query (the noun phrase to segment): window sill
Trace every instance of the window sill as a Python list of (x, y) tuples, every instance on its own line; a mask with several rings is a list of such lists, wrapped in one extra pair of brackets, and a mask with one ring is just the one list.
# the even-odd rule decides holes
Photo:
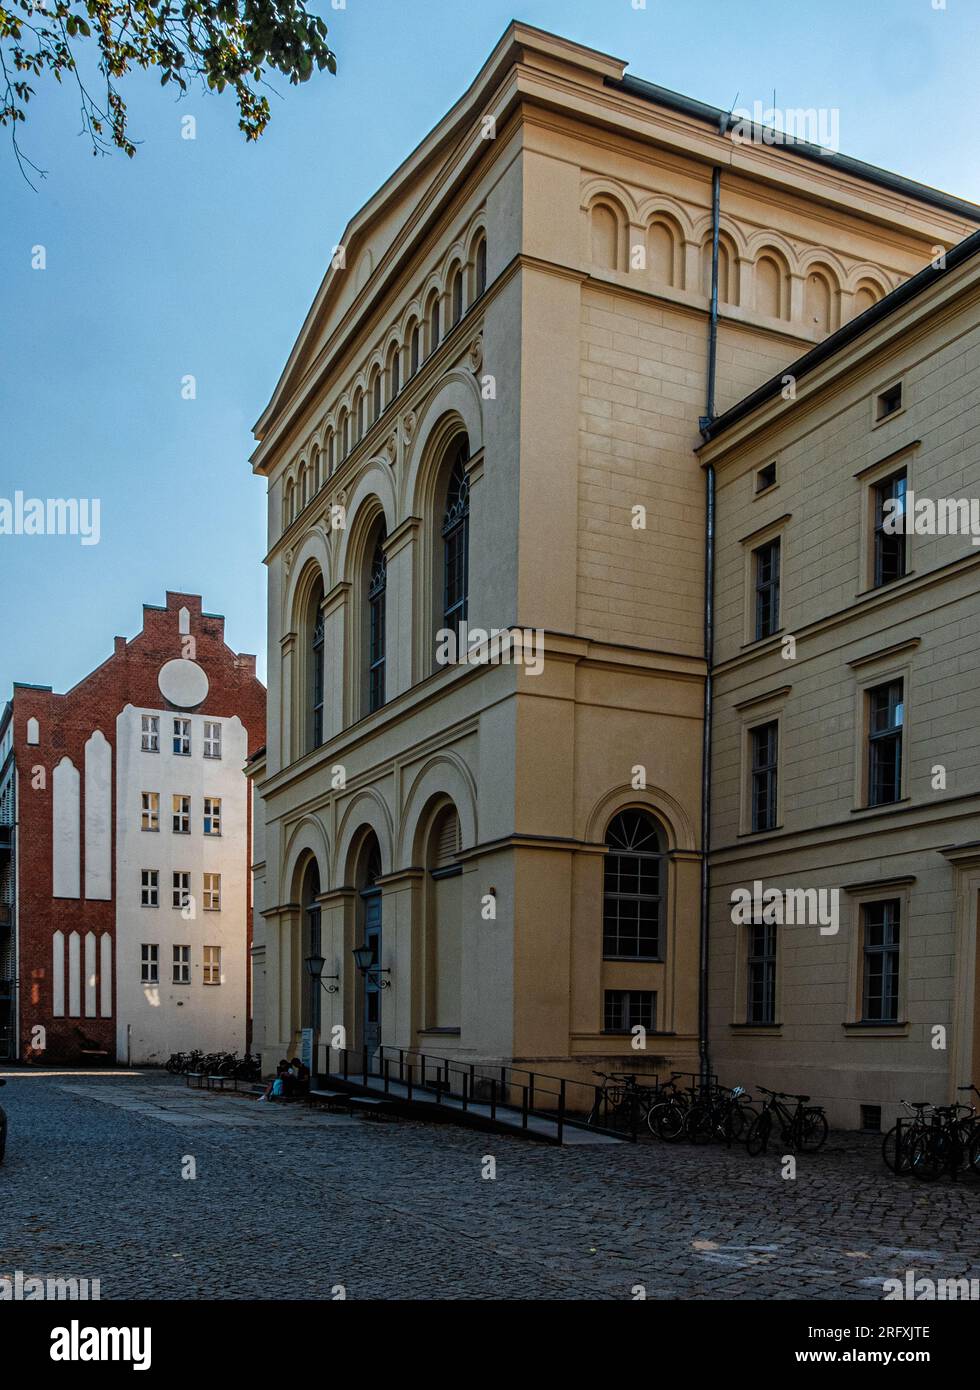
[(767, 1035), (781, 1032), (784, 1025), (780, 1022), (768, 1023), (746, 1022), (733, 1022), (729, 1024), (730, 1029), (745, 1033), (757, 1033)]
[(859, 601), (874, 595), (893, 589), (907, 580), (916, 577), (915, 569), (909, 569), (901, 576), (880, 584), (872, 584), (859, 591), (855, 595), (855, 601)]
[(842, 1025), (846, 1036), (893, 1037), (904, 1037), (908, 1035), (910, 1025), (907, 1021), (889, 1022), (864, 1021), (843, 1022)]
[(620, 964), (624, 963), (631, 964), (664, 964), (666, 959), (662, 955), (654, 956), (643, 956), (631, 955), (627, 956), (617, 955), (608, 955), (604, 954), (602, 958), (603, 962), (607, 962)]
[(852, 807), (850, 814), (879, 813), (887, 812), (897, 808), (911, 804), (912, 798), (908, 796), (904, 796), (895, 801), (875, 804), (869, 804)]
[(424, 1037), (453, 1036), (457, 1037), (461, 1036), (461, 1028), (457, 1027), (434, 1027), (419, 1030), (418, 1037)]

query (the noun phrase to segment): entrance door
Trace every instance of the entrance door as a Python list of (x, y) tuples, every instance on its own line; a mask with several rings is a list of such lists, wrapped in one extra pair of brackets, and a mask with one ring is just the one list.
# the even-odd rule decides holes
[[(363, 977), (363, 1044), (371, 1056), (381, 1044), (381, 1022), (382, 996), (380, 972), (374, 969)], [(382, 899), (380, 889), (366, 890), (362, 895), (364, 902), (364, 943), (371, 948), (371, 963), (373, 967), (380, 967), (382, 936)]]

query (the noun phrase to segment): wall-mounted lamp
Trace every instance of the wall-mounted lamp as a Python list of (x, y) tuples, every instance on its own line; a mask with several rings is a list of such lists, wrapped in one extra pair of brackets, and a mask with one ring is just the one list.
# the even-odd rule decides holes
[(380, 978), (390, 974), (390, 968), (380, 966), (374, 962), (374, 949), (370, 946), (365, 944), (353, 949), (353, 954), (358, 971), (364, 976), (375, 978), (380, 989), (390, 988), (390, 979)]
[[(325, 962), (323, 955), (312, 955), (304, 961), (308, 972), (312, 980), (318, 980), (322, 983), (328, 980), (340, 982), (340, 975), (323, 976), (322, 972)], [(339, 988), (338, 983), (323, 985), (330, 994), (338, 993)]]

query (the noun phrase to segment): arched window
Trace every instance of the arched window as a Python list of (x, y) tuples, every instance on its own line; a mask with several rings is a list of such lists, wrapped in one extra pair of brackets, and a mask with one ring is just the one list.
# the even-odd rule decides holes
[(461, 967), (463, 914), (462, 873), (458, 858), (460, 846), (460, 824), (455, 806), (449, 803), (437, 811), (431, 822), (427, 839), (425, 861), (428, 873), (425, 913), (425, 1019), (427, 1028), (459, 1028), (461, 1021)]
[(340, 458), (342, 462), (346, 459), (350, 451), (350, 418), (346, 410), (341, 413), (340, 430)]
[(476, 297), (480, 296), (485, 292), (487, 284), (487, 241), (482, 236), (477, 245), (475, 263), (475, 275)]
[(372, 386), (372, 409), (371, 413), (372, 423), (376, 422), (381, 416), (383, 407), (382, 400), (382, 379), (380, 369), (376, 369), (373, 377)]
[[(321, 918), (321, 908), (317, 899), (321, 891), (321, 883), (319, 867), (315, 858), (308, 862), (304, 875), (301, 896), (303, 911), (303, 931), (302, 954), (304, 961), (322, 955)], [(304, 987), (302, 1006), (303, 1026), (320, 1031), (323, 984), (320, 976), (314, 977), (305, 966), (303, 971)]]
[(451, 325), (455, 326), (461, 319), (463, 312), (463, 279), (461, 269), (457, 266), (454, 270), (451, 277)]
[(360, 998), (355, 1010), (360, 1020), (361, 1043), (371, 1057), (382, 1041), (382, 984), (384, 977), (381, 967), (383, 930), (382, 915), (383, 895), (378, 883), (382, 870), (380, 850), (374, 831), (368, 831), (362, 843), (357, 858), (355, 881), (358, 888), (358, 946), (366, 946), (370, 952), (371, 968), (361, 976)]
[(354, 414), (354, 444), (358, 443), (363, 436), (364, 430), (364, 396), (362, 391), (358, 390), (355, 396), (353, 412)]
[(326, 461), (326, 476), (329, 477), (333, 473), (335, 466), (335, 433), (331, 430), (327, 436), (325, 455)]
[(289, 479), (286, 484), (284, 495), (284, 527), (288, 527), (292, 522), (294, 518), (295, 501), (293, 480)]
[(421, 337), (420, 326), (417, 321), (413, 325), (410, 336), (410, 376), (414, 376), (420, 367)]
[(465, 468), (468, 457), (468, 442), (465, 435), (456, 445), (448, 476), (441, 527), (442, 545), (442, 585), (443, 591), (442, 628), (458, 633), (467, 616), (468, 592), (469, 486)]
[(323, 484), (323, 478), (321, 470), (321, 455), (318, 448), (314, 448), (311, 460), (311, 464), (310, 477), (312, 494), (315, 494)]
[(324, 621), (322, 609), (323, 597), (323, 584), (319, 579), (311, 596), (308, 625), (309, 655), (309, 698), (310, 702), (309, 741), (310, 748), (320, 747), (324, 740)]
[(391, 347), (388, 362), (388, 380), (389, 390), (388, 399), (389, 403), (395, 400), (400, 390), (400, 353), (397, 343)]
[(428, 318), (428, 354), (431, 355), (438, 348), (440, 340), (440, 304), (438, 296), (433, 296), (430, 306)]
[(641, 809), (630, 808), (621, 812), (610, 822), (605, 839), (608, 849), (604, 866), (603, 933), (603, 957), (610, 959), (662, 959), (664, 943), (664, 906), (666, 898), (666, 858), (663, 832), (653, 817)]
[(386, 590), (386, 558), (384, 552), (385, 529), (382, 524), (375, 541), (368, 572), (367, 595), (368, 624), (367, 629), (367, 712), (373, 712), (385, 704)]

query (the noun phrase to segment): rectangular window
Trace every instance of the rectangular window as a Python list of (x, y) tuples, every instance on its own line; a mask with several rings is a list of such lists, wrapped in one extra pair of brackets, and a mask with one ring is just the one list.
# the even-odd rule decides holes
[(756, 476), (756, 493), (763, 492), (776, 484), (776, 462), (771, 462), (758, 470)]
[(204, 758), (221, 759), (221, 722), (204, 721)]
[(863, 1020), (867, 1022), (894, 1023), (898, 1021), (899, 987), (900, 899), (879, 901), (862, 905), (863, 935)]
[(868, 691), (868, 805), (877, 806), (897, 802), (901, 797), (903, 726), (904, 718), (903, 681), (899, 679)]
[(751, 828), (754, 833), (773, 830), (777, 823), (777, 790), (778, 722), (773, 722), (751, 729)]
[(141, 719), (141, 751), (159, 752), (159, 716), (143, 715)]
[(191, 755), (191, 720), (184, 718), (173, 718), (173, 751), (175, 755), (187, 756)]
[(159, 874), (157, 870), (143, 869), (141, 873), (141, 906), (148, 907), (159, 907)]
[(157, 984), (159, 980), (159, 946), (143, 944), (141, 948), (141, 983), (148, 984)]
[(219, 911), (221, 906), (221, 875), (217, 873), (203, 873), (203, 910), (208, 911)]
[(755, 601), (755, 639), (759, 640), (772, 635), (779, 627), (780, 579), (780, 538), (776, 538), (753, 551)]
[(172, 875), (172, 904), (175, 909), (182, 909), (189, 905), (190, 899), (190, 873), (186, 871), (174, 871)]
[(142, 792), (141, 797), (141, 831), (159, 831), (159, 794), (155, 792)]
[(903, 386), (900, 381), (879, 394), (876, 399), (876, 421), (880, 421), (898, 412), (903, 406)]
[(217, 946), (203, 946), (203, 984), (208, 985), (221, 985), (221, 948)]
[(182, 795), (174, 795), (172, 799), (172, 825), (173, 833), (190, 834), (191, 797)]
[(221, 799), (205, 797), (204, 802), (203, 830), (205, 835), (221, 835)]
[(190, 984), (190, 945), (173, 945), (173, 984)]
[(906, 575), (905, 501), (907, 488), (907, 474), (904, 470), (874, 485), (873, 583), (876, 588), (892, 582)]
[(748, 928), (747, 986), (746, 994), (747, 1006), (747, 1023), (770, 1024), (775, 1022), (776, 940), (776, 926), (772, 923), (751, 923)]
[(614, 1033), (629, 1033), (634, 1026), (641, 1026), (648, 1031), (653, 1031), (655, 1023), (655, 1008), (656, 994), (652, 991), (606, 990), (604, 997), (604, 1031)]

